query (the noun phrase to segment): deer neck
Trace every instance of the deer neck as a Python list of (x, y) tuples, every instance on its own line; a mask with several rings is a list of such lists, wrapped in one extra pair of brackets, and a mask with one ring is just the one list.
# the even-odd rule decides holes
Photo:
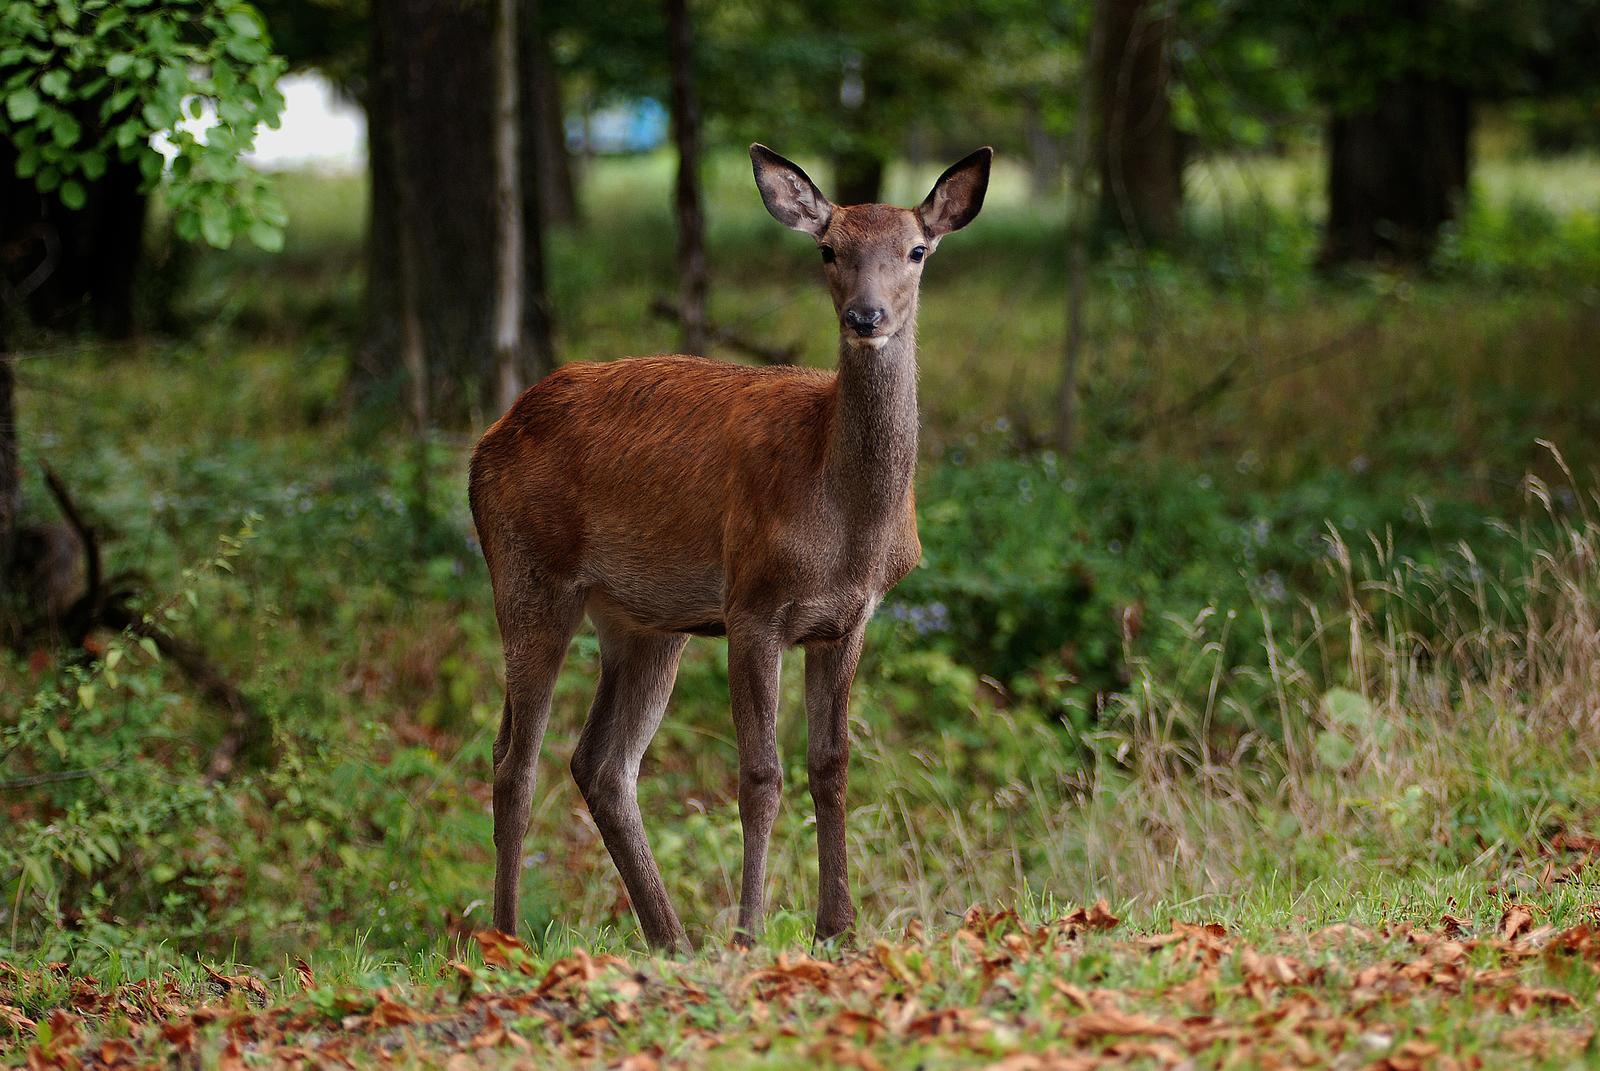
[(827, 474), (835, 496), (855, 523), (866, 526), (899, 518), (911, 489), (917, 448), (918, 418), (915, 322), (909, 322), (878, 349), (854, 345), (841, 337), (837, 379), (837, 405)]

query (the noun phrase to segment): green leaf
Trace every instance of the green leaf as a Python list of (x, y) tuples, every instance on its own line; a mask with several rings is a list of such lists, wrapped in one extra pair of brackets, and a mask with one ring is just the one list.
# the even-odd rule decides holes
[(1356, 755), (1355, 747), (1341, 735), (1331, 730), (1322, 730), (1316, 737), (1314, 748), (1317, 759), (1326, 768), (1336, 771), (1341, 771), (1347, 768), (1354, 762)]
[(12, 120), (18, 122), (25, 122), (32, 119), (38, 112), (40, 101), (38, 95), (30, 88), (25, 87), (14, 91), (7, 98), (7, 113)]
[(266, 221), (259, 219), (251, 223), (247, 234), (254, 245), (267, 252), (280, 252), (284, 246), (284, 232), (282, 228)]
[(1323, 695), (1322, 704), (1329, 719), (1339, 724), (1355, 727), (1367, 727), (1371, 722), (1373, 714), (1371, 705), (1365, 697), (1358, 693), (1346, 688), (1332, 688)]
[(261, 33), (261, 27), (252, 13), (244, 9), (235, 9), (226, 16), (227, 25), (237, 34), (242, 37), (253, 39), (260, 37)]
[(67, 112), (58, 109), (54, 115), (53, 126), (53, 134), (56, 144), (66, 148), (77, 142), (82, 132), (81, 124)]
[(48, 95), (59, 99), (66, 97), (70, 86), (70, 76), (67, 71), (60, 68), (55, 68), (44, 73), (39, 80), (39, 88)]
[(219, 206), (215, 208), (208, 204), (202, 207), (200, 222), (201, 232), (207, 243), (218, 249), (226, 249), (231, 245), (234, 235), (229, 217), (225, 210)]
[(134, 57), (125, 53), (119, 53), (110, 57), (106, 64), (106, 72), (113, 77), (119, 77), (125, 74), (133, 67)]
[(77, 179), (69, 179), (62, 184), (60, 191), (60, 197), (64, 205), (70, 209), (75, 210), (83, 208), (87, 200), (87, 195), (84, 187)]

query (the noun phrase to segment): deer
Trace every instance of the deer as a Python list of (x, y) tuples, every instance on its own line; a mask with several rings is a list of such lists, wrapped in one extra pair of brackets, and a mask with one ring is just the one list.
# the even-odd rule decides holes
[(522, 852), (555, 683), (572, 638), (587, 615), (599, 639), (599, 683), (569, 766), (651, 948), (673, 954), (692, 950), (647, 839), (637, 797), (641, 760), (665, 715), (682, 653), (691, 636), (725, 636), (743, 854), (735, 945), (749, 947), (764, 931), (767, 855), (784, 779), (777, 742), (780, 664), (785, 649), (803, 647), (808, 779), (815, 812), (819, 862), (816, 940), (844, 938), (856, 922), (845, 857), (850, 695), (868, 621), (883, 598), (920, 560), (913, 488), (918, 439), (916, 316), (923, 267), (946, 235), (970, 224), (984, 203), (993, 153), (985, 146), (945, 170), (918, 207), (832, 204), (799, 166), (758, 143), (749, 149), (759, 194), (775, 220), (815, 240), (838, 321), (838, 368), (754, 367), (677, 354), (564, 365), (527, 389), (478, 442), (469, 464), (469, 504), (488, 569), (505, 661), (506, 693), (493, 758), (494, 927), (517, 933)]

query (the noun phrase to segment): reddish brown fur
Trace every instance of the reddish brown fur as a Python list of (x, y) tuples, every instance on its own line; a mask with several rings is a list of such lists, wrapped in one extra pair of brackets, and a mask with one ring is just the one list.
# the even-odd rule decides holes
[[(838, 392), (836, 374), (800, 369), (757, 369), (682, 355), (564, 366), (530, 390), (483, 436), (472, 458), (469, 493), (491, 575), (509, 551), (609, 602), (642, 627), (667, 631), (724, 629), (723, 603), (742, 602), (752, 587), (790, 585), (810, 579), (806, 555), (785, 553), (786, 534), (807, 524), (819, 510)], [(725, 599), (674, 606), (652, 598), (636, 584), (614, 582), (636, 553), (654, 571), (671, 570), (684, 582), (669, 586), (713, 593), (696, 579), (721, 574), (731, 582)], [(885, 573), (874, 578), (888, 590), (918, 558), (913, 501), (906, 497), (900, 547)]]
[(726, 633), (744, 845), (738, 936), (747, 942), (762, 928), (767, 847), (782, 785), (776, 735), (778, 671), (785, 647), (806, 645), (807, 768), (817, 815), (820, 938), (841, 934), (853, 923), (845, 851), (845, 794), (848, 760), (848, 696), (868, 620), (883, 596), (919, 559), (912, 486), (917, 436), (915, 317), (923, 260), (944, 233), (966, 224), (981, 205), (990, 154), (983, 149), (947, 172), (917, 211), (880, 206), (833, 207), (796, 166), (759, 146), (751, 147), (757, 183), (773, 216), (819, 241), (841, 328), (838, 372), (748, 368), (691, 357), (658, 357), (566, 366), (523, 394), (481, 440), (471, 460), (469, 499), (492, 581), (506, 658), (507, 700), (494, 750), (495, 925), (515, 931), (523, 836), (554, 683), (571, 636), (587, 613), (600, 638), (601, 680), (571, 768), (652, 945), (680, 949), (688, 943), (648, 845), (635, 791), (640, 760), (664, 713), (687, 633)]

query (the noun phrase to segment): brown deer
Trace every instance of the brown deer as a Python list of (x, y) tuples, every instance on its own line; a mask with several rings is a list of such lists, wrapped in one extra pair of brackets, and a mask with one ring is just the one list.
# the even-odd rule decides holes
[(759, 144), (750, 148), (757, 185), (772, 216), (817, 240), (839, 322), (838, 373), (791, 368), (753, 368), (680, 355), (566, 365), (526, 391), (479, 442), (470, 465), (470, 502), (491, 578), (506, 664), (507, 696), (494, 752), (495, 927), (515, 933), (522, 847), (553, 688), (571, 638), (587, 613), (599, 636), (601, 666), (598, 690), (570, 766), (652, 947), (686, 951), (688, 942), (648, 844), (636, 794), (640, 762), (665, 713), (682, 651), (691, 635), (726, 635), (744, 853), (736, 942), (747, 944), (763, 930), (767, 851), (782, 787), (776, 732), (780, 658), (786, 647), (804, 645), (809, 785), (816, 809), (820, 877), (817, 938), (840, 936), (854, 924), (844, 847), (849, 693), (868, 620), (882, 598), (920, 559), (912, 490), (918, 428), (915, 322), (924, 258), (980, 212), (993, 152), (982, 148), (945, 171), (918, 208), (832, 205), (799, 167)]

